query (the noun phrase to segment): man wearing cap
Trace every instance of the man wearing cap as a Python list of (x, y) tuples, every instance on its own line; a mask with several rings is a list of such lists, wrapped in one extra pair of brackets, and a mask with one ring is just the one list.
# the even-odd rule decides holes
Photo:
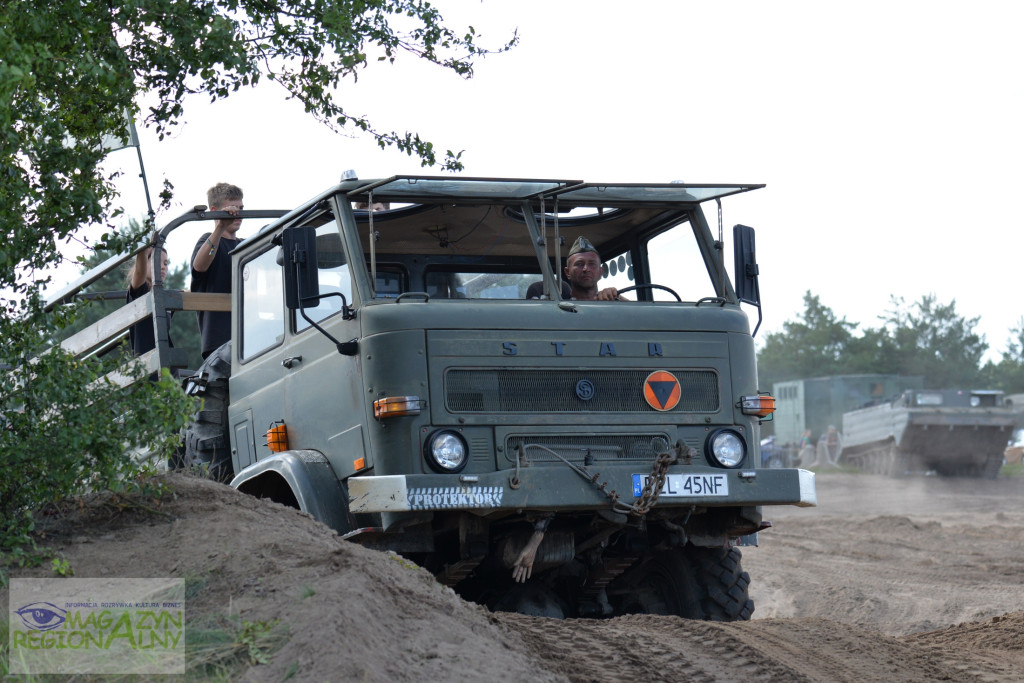
[(601, 259), (595, 247), (586, 237), (580, 236), (571, 247), (567, 259), (564, 271), (565, 277), (571, 288), (571, 298), (578, 300), (599, 300), (606, 301), (625, 300), (620, 297), (616, 288), (610, 287), (599, 290), (596, 282), (602, 277)]
[[(562, 281), (562, 298), (580, 300), (629, 301), (629, 299), (619, 296), (617, 288), (611, 287), (598, 291), (597, 282), (602, 276), (601, 259), (595, 247), (586, 237), (580, 236), (571, 247), (564, 272), (565, 281)], [(535, 282), (527, 289), (526, 299), (541, 299), (543, 292), (543, 282)]]

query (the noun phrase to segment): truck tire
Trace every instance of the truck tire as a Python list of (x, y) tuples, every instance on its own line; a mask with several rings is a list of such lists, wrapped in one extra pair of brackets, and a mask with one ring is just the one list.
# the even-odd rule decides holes
[(196, 374), (206, 381), (194, 382), (192, 393), (198, 400), (197, 408), (186, 430), (184, 460), (186, 467), (201, 470), (209, 477), (224, 483), (230, 482), (234, 475), (228, 430), (229, 379), (231, 372), (231, 342), (229, 341), (210, 354)]
[(685, 618), (714, 621), (730, 621), (749, 620), (754, 610), (754, 603), (749, 597), (749, 575), (741, 569), (741, 553), (738, 548), (702, 548), (687, 545), (685, 549), (675, 549), (658, 553), (654, 558), (628, 573), (623, 579), (625, 591), (616, 591), (615, 614), (643, 613), (673, 615)]

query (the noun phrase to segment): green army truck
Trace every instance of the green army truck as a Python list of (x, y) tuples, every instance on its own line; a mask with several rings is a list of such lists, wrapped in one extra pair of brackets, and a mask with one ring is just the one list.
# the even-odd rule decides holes
[[(210, 357), (188, 386), (204, 402), (188, 435), (188, 461), (230, 467), (236, 489), (301, 509), (355, 542), (399, 553), (426, 568), (461, 595), (495, 609), (554, 616), (604, 616), (647, 612), (717, 620), (748, 619), (753, 609), (737, 545), (768, 527), (761, 506), (817, 504), (812, 472), (760, 467), (760, 424), (775, 409), (772, 397), (758, 387), (753, 337), (741, 301), (760, 308), (753, 230), (741, 225), (733, 229), (735, 281), (726, 274), (720, 199), (761, 185), (593, 184), (576, 181), (403, 176), (376, 180), (348, 179), (266, 225), (233, 252), (232, 341)], [(566, 298), (561, 272), (568, 246), (582, 235), (597, 247), (603, 261), (601, 287), (614, 286), (630, 301), (578, 301)], [(717, 238), (702, 213), (701, 202), (719, 202)], [(532, 284), (540, 295), (525, 298)]]

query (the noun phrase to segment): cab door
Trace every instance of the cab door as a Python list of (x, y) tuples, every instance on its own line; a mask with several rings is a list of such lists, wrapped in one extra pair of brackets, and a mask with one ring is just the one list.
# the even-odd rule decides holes
[[(351, 268), (340, 239), (339, 222), (327, 211), (312, 225), (317, 225), (318, 277), (321, 298), (318, 306), (289, 312), (288, 329), (289, 344), (281, 350), (279, 363), (284, 385), (285, 411), (291, 448), (310, 449), (325, 454), (339, 480), (371, 466), (364, 427), (367, 417), (359, 355), (342, 353), (333, 339), (341, 343), (361, 338), (359, 322), (350, 311), (353, 304), (353, 284)], [(323, 329), (318, 331), (310, 320)]]

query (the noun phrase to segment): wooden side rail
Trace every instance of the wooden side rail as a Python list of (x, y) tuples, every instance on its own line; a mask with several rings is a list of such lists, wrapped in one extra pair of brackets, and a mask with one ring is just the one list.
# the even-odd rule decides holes
[(63, 341), (60, 345), (63, 349), (77, 357), (81, 357), (102, 346), (112, 339), (120, 336), (133, 325), (150, 317), (153, 311), (153, 295), (146, 295), (120, 308)]

